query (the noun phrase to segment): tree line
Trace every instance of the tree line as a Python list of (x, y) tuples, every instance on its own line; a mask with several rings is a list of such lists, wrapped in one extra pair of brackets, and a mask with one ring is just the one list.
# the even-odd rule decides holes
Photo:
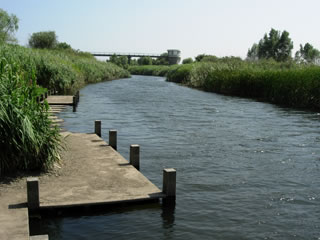
[[(263, 37), (258, 43), (254, 43), (247, 53), (247, 60), (269, 59), (273, 59), (279, 62), (281, 62), (293, 60), (292, 57), (293, 42), (289, 36), (289, 32), (285, 31), (281, 32), (272, 28), (268, 34), (266, 33)], [(305, 45), (300, 44), (300, 48), (295, 54), (294, 60), (300, 63), (315, 63), (316, 60), (320, 58), (320, 51), (312, 46), (310, 43), (305, 43)]]
[[(272, 28), (269, 33), (265, 33), (262, 39), (258, 43), (254, 43), (251, 48), (248, 49), (246, 60), (253, 61), (264, 59), (272, 59), (279, 62), (292, 61), (299, 63), (306, 63), (311, 64), (318, 63), (315, 61), (320, 61), (320, 51), (312, 46), (310, 43), (301, 44), (299, 49), (292, 58), (293, 42), (289, 36), (289, 32), (276, 30)], [(70, 45), (64, 42), (58, 42), (57, 37), (54, 31), (46, 31), (44, 32), (38, 32), (31, 35), (28, 42), (29, 47), (34, 48), (57, 49), (72, 49)], [(0, 43), (17, 43), (14, 33), (18, 30), (19, 26), (18, 25), (19, 19), (13, 14), (9, 15), (6, 11), (0, 8)], [(127, 69), (129, 65), (169, 65), (168, 57), (168, 53), (163, 53), (160, 58), (155, 59), (147, 56), (136, 59), (130, 59), (125, 56), (111, 56), (108, 61)], [(195, 61), (200, 61), (204, 58), (211, 58), (212, 61), (216, 56), (201, 54), (195, 58)], [(184, 64), (193, 63), (193, 58), (186, 58), (181, 62)]]
[(115, 54), (110, 57), (108, 61), (109, 62), (113, 63), (126, 69), (130, 66), (143, 65), (169, 65), (168, 54), (169, 53), (162, 53), (159, 58), (152, 58), (148, 56), (144, 56), (139, 58), (130, 58), (130, 59), (126, 56), (119, 56), (115, 55)]

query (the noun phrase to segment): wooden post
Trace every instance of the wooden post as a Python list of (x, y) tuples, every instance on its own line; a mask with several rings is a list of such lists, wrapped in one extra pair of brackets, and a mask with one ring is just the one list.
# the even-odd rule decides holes
[(40, 207), (39, 194), (39, 179), (37, 178), (27, 178), (27, 198), (28, 206), (29, 210), (35, 210), (39, 208)]
[(176, 199), (176, 170), (172, 168), (168, 168), (163, 170), (163, 192), (166, 196), (166, 198)]
[(77, 98), (77, 103), (78, 105), (80, 98), (80, 94), (78, 90), (76, 94)]
[(109, 130), (109, 145), (116, 150), (117, 150), (117, 130)]
[(130, 146), (130, 164), (134, 166), (137, 170), (140, 170), (140, 146), (136, 144), (134, 144)]
[(77, 102), (76, 103), (76, 98), (77, 97), (73, 96), (73, 112), (76, 112)]
[(49, 91), (45, 92), (45, 100), (48, 96), (48, 92)]
[(101, 120), (96, 120), (95, 123), (95, 134), (97, 134), (100, 138), (101, 136)]

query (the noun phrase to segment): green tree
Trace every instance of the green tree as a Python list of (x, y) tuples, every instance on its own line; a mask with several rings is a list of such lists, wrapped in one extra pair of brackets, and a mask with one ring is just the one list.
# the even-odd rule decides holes
[(148, 56), (143, 56), (145, 57), (140, 57), (137, 61), (139, 65), (152, 65), (152, 58)]
[(204, 55), (201, 59), (200, 61), (203, 62), (219, 62), (220, 59), (217, 57), (213, 55)]
[(247, 59), (250, 60), (258, 60), (259, 56), (258, 58), (258, 44), (254, 43), (252, 47), (249, 49), (248, 50), (247, 55)]
[(183, 59), (182, 64), (188, 64), (193, 63), (193, 59), (191, 58), (185, 58), (187, 59)]
[(127, 69), (128, 67), (128, 57), (126, 56), (118, 56), (114, 54), (114, 55), (111, 56), (109, 60), (109, 62), (111, 62), (123, 68)]
[(246, 56), (250, 59), (254, 58), (265, 59), (273, 58), (277, 61), (285, 61), (291, 59), (291, 52), (293, 48), (293, 43), (289, 36), (289, 33), (286, 31), (281, 32), (272, 28), (269, 33), (270, 34), (265, 34), (263, 38), (260, 40), (258, 44), (255, 43), (249, 50)]
[(46, 32), (41, 32), (33, 33), (29, 39), (29, 46), (33, 48), (39, 48), (44, 49), (42, 48), (51, 49), (55, 48), (58, 42), (57, 39), (57, 37), (54, 31), (44, 31)]
[(195, 59), (198, 63), (199, 62), (205, 57), (209, 55), (204, 54), (199, 54), (199, 55), (195, 57)]
[(3, 43), (7, 42), (8, 43), (16, 43), (17, 41), (15, 37), (14, 36), (15, 31), (19, 30), (18, 29), (18, 24), (19, 20), (16, 16), (12, 14), (10, 15), (5, 11), (2, 9), (0, 9), (0, 44)]
[(303, 46), (304, 45), (300, 44), (300, 50), (296, 52), (295, 56), (295, 60), (301, 63), (301, 62), (314, 63), (314, 61), (320, 57), (320, 51), (312, 46), (310, 43), (307, 43)]
[(162, 53), (159, 58), (158, 58), (154, 60), (153, 60), (152, 64), (155, 65), (169, 65), (168, 54), (167, 52), (163, 53)]

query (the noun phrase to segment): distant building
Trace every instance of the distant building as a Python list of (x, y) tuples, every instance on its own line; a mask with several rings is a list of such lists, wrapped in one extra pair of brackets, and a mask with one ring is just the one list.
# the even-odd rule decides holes
[(320, 58), (316, 58), (314, 61), (314, 64), (320, 66)]
[(181, 59), (180, 57), (181, 51), (176, 49), (171, 49), (167, 50), (168, 52), (168, 60), (170, 65), (177, 64), (179, 63)]

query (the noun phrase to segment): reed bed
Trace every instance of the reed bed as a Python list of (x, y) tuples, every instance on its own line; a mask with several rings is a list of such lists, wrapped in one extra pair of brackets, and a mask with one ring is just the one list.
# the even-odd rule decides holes
[(281, 63), (276, 63), (272, 61), (249, 62), (243, 61), (236, 63), (232, 62), (201, 62), (192, 64), (190, 68), (185, 68), (183, 65), (170, 70), (167, 75), (167, 80), (170, 81), (184, 84), (188, 86), (202, 89), (206, 91), (214, 92), (229, 95), (251, 98), (291, 107), (304, 108), (318, 110), (320, 109), (320, 67), (313, 65), (299, 65), (291, 62)]
[(36, 49), (25, 48), (17, 45), (2, 45), (0, 48), (0, 56), (9, 57), (14, 58), (26, 72), (31, 67), (35, 68), (35, 76), (38, 84), (41, 86), (59, 93), (60, 94), (71, 94), (76, 92), (80, 88), (86, 84), (91, 83), (115, 79), (122, 78), (130, 76), (129, 72), (121, 68), (114, 64), (98, 61), (92, 56), (87, 53), (78, 52), (73, 50), (58, 50)]
[(169, 66), (161, 65), (144, 65), (140, 66), (138, 65), (136, 66), (130, 66), (129, 69), (128, 69), (131, 74), (140, 75), (159, 76), (166, 76), (166, 75), (170, 69), (170, 67)]
[(0, 60), (0, 150), (0, 176), (10, 173), (14, 173), (18, 171), (41, 169), (47, 169), (51, 167), (53, 163), (59, 160), (60, 138), (59, 132), (57, 128), (51, 126), (51, 121), (49, 120), (47, 111), (48, 107), (47, 103), (39, 104), (36, 98), (46, 90), (36, 85), (35, 68), (31, 68), (27, 71), (23, 70), (22, 66), (13, 58), (1, 56)]
[(292, 61), (284, 62), (277, 62), (272, 60), (246, 61), (233, 57), (215, 58), (204, 58), (202, 61), (188, 64), (169, 66), (133, 66), (128, 69), (132, 74), (162, 76), (166, 76), (168, 81), (174, 82), (182, 84), (207, 91), (223, 94), (257, 99), (285, 106), (318, 110), (320, 109), (320, 66), (304, 64), (298, 64)]
[(47, 113), (48, 107), (48, 103), (40, 104), (37, 102), (37, 98), (46, 91), (50, 90), (60, 94), (71, 94), (77, 91), (81, 87), (88, 83), (97, 82), (130, 76), (129, 72), (111, 63), (99, 62), (90, 54), (78, 52), (73, 50), (40, 50), (27, 48), (16, 45), (1, 44), (0, 47), (0, 150), (0, 177), (9, 173), (15, 173), (18, 171), (49, 169), (55, 162), (59, 160), (59, 153), (61, 146), (60, 136), (57, 128), (53, 127)]

